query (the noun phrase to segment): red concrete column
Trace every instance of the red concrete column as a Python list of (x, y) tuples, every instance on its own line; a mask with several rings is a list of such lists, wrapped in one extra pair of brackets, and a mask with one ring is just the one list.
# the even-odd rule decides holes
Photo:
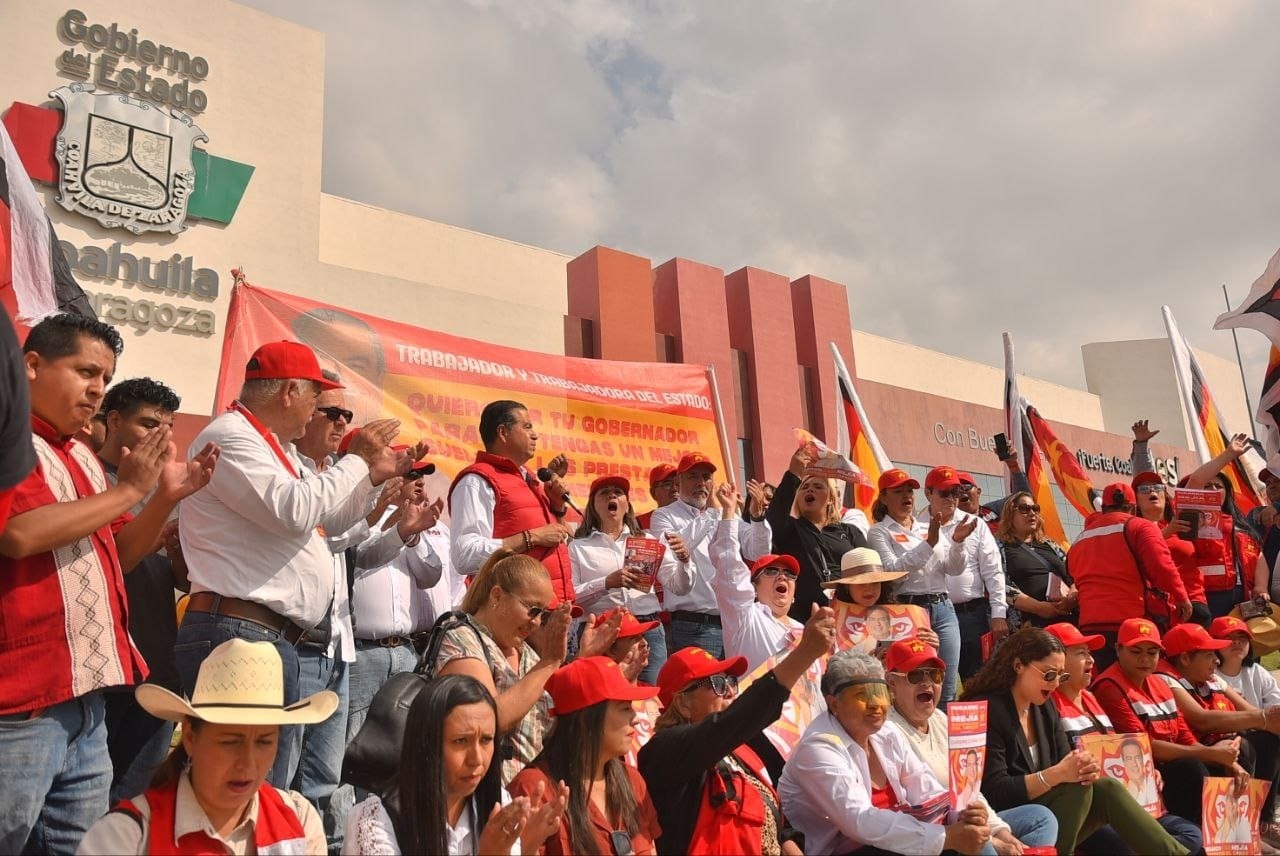
[[(582, 349), (601, 359), (652, 362), (657, 358), (652, 294), (653, 274), (648, 259), (605, 247), (598, 246), (567, 263), (568, 317), (592, 320), (595, 326), (595, 347), (588, 350), (582, 342)], [(566, 325), (567, 345), (572, 349), (573, 342)]]
[(747, 354), (749, 376), (744, 383), (749, 389), (754, 461), (748, 471), (758, 479), (772, 481), (782, 474), (795, 448), (794, 428), (803, 425), (799, 370), (790, 283), (785, 276), (747, 267), (726, 275), (725, 280), (731, 347)]
[(734, 395), (728, 315), (723, 271), (718, 268), (684, 259), (674, 258), (654, 269), (653, 306), (657, 332), (675, 337), (680, 361), (686, 364), (714, 366), (724, 418), (727, 444), (736, 457), (737, 443), (736, 400)]
[(813, 432), (834, 447), (836, 387), (835, 367), (829, 343), (834, 341), (851, 375), (856, 376), (851, 333), (851, 323), (846, 289), (842, 284), (807, 274), (791, 283), (791, 293), (798, 362), (813, 370), (816, 381), (814, 392), (817, 421)]

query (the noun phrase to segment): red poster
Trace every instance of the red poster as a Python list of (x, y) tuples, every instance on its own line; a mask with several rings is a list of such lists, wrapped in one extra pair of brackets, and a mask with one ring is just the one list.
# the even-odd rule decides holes
[(1205, 778), (1202, 794), (1202, 828), (1204, 849), (1208, 856), (1242, 856), (1261, 852), (1260, 815), (1266, 795), (1272, 783), (1252, 778), (1244, 790), (1236, 792), (1233, 778), (1223, 777)]
[(968, 807), (979, 799), (985, 761), (987, 722), (987, 701), (952, 702), (947, 707), (951, 807), (957, 811)]

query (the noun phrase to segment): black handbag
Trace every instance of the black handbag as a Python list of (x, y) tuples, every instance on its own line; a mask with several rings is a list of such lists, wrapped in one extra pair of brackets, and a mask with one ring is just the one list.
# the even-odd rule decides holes
[(408, 712), (420, 692), (435, 676), (436, 662), (445, 634), (464, 625), (477, 635), (488, 660), (488, 650), (480, 631), (465, 612), (449, 612), (440, 616), (432, 627), (426, 646), (413, 671), (393, 674), (374, 695), (365, 721), (346, 749), (342, 767), (342, 781), (378, 794), (387, 792), (394, 784), (399, 771)]

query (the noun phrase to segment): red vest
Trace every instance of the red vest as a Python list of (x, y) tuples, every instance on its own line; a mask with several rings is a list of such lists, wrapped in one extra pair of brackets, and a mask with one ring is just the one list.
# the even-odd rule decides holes
[[(175, 845), (176, 800), (178, 784), (176, 780), (165, 787), (148, 789), (144, 795), (151, 812), (146, 852), (152, 856), (175, 854), (198, 856), (213, 854), (220, 856), (226, 852), (223, 845), (203, 832), (186, 833)], [(300, 819), (275, 788), (265, 781), (258, 791), (258, 815), (255, 823), (254, 838), (256, 852), (262, 856), (269, 854), (305, 854), (307, 850), (307, 838)], [(133, 801), (123, 801), (115, 809), (131, 815), (141, 823), (143, 814)]]
[[(469, 474), (478, 475), (488, 483), (495, 495), (493, 538), (500, 539), (557, 522), (541, 487), (531, 484), (524, 471), (510, 459), (485, 452), (477, 452), (475, 463), (459, 472), (450, 488), (450, 496), (459, 479)], [(560, 601), (574, 601), (574, 592), (569, 555), (566, 544), (560, 544), (555, 547), (534, 546), (526, 553), (544, 564), (550, 577), (555, 595)]]
[(1158, 675), (1150, 675), (1140, 688), (1131, 682), (1117, 663), (1105, 670), (1093, 681), (1092, 690), (1110, 714), (1116, 728), (1123, 729), (1126, 721), (1136, 717), (1151, 739), (1192, 746), (1195, 740), (1178, 708), (1171, 689)]
[[(730, 784), (714, 769), (708, 773), (706, 786), (701, 797), (698, 816), (687, 852), (694, 854), (736, 856), (740, 854), (760, 852), (767, 813), (771, 810), (755, 787), (739, 772), (734, 771)], [(771, 785), (763, 762), (747, 745), (741, 745), (731, 754), (770, 791), (776, 804), (781, 806), (777, 794)], [(782, 822), (779, 817), (778, 829), (781, 833)]]
[[(1215, 677), (1205, 684), (1198, 686), (1183, 678), (1168, 661), (1162, 659), (1157, 667), (1157, 681), (1161, 675), (1175, 682), (1203, 708), (1210, 711), (1235, 711), (1236, 707), (1224, 692), (1224, 687), (1220, 680)], [(1217, 733), (1201, 734), (1197, 732), (1197, 736), (1202, 743), (1209, 745), (1235, 736), (1231, 733)]]
[(1081, 691), (1078, 705), (1074, 703), (1060, 690), (1055, 690), (1051, 697), (1059, 711), (1061, 724), (1072, 745), (1075, 746), (1077, 738), (1093, 733), (1104, 734), (1113, 732), (1114, 728), (1107, 714), (1096, 698), (1087, 688)]
[(1220, 519), (1221, 538), (1199, 538), (1194, 541), (1196, 563), (1203, 577), (1205, 587), (1207, 591), (1219, 591), (1234, 589), (1236, 578), (1235, 557), (1232, 548), (1234, 524), (1229, 515), (1223, 514)]
[(1125, 536), (1124, 525), (1131, 515), (1121, 512), (1093, 514), (1087, 519), (1085, 529), (1071, 546), (1067, 566), (1079, 592), (1079, 623), (1081, 627), (1117, 625), (1129, 618), (1147, 615), (1144, 596), (1145, 588), (1139, 568)]

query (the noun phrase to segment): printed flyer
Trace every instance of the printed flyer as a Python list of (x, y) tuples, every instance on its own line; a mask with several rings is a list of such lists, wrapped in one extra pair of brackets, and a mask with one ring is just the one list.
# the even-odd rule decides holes
[(1207, 856), (1242, 856), (1261, 852), (1260, 815), (1270, 782), (1251, 778), (1246, 789), (1236, 793), (1233, 779), (1228, 777), (1209, 777), (1204, 780), (1202, 796), (1202, 828), (1204, 849)]
[(1154, 762), (1147, 733), (1130, 734), (1088, 734), (1081, 738), (1081, 747), (1093, 755), (1103, 774), (1122, 782), (1137, 802), (1154, 817), (1160, 817), (1165, 813), (1157, 783)]
[(968, 807), (979, 799), (985, 762), (987, 721), (987, 700), (970, 702), (951, 702), (947, 708), (951, 807), (957, 811)]

